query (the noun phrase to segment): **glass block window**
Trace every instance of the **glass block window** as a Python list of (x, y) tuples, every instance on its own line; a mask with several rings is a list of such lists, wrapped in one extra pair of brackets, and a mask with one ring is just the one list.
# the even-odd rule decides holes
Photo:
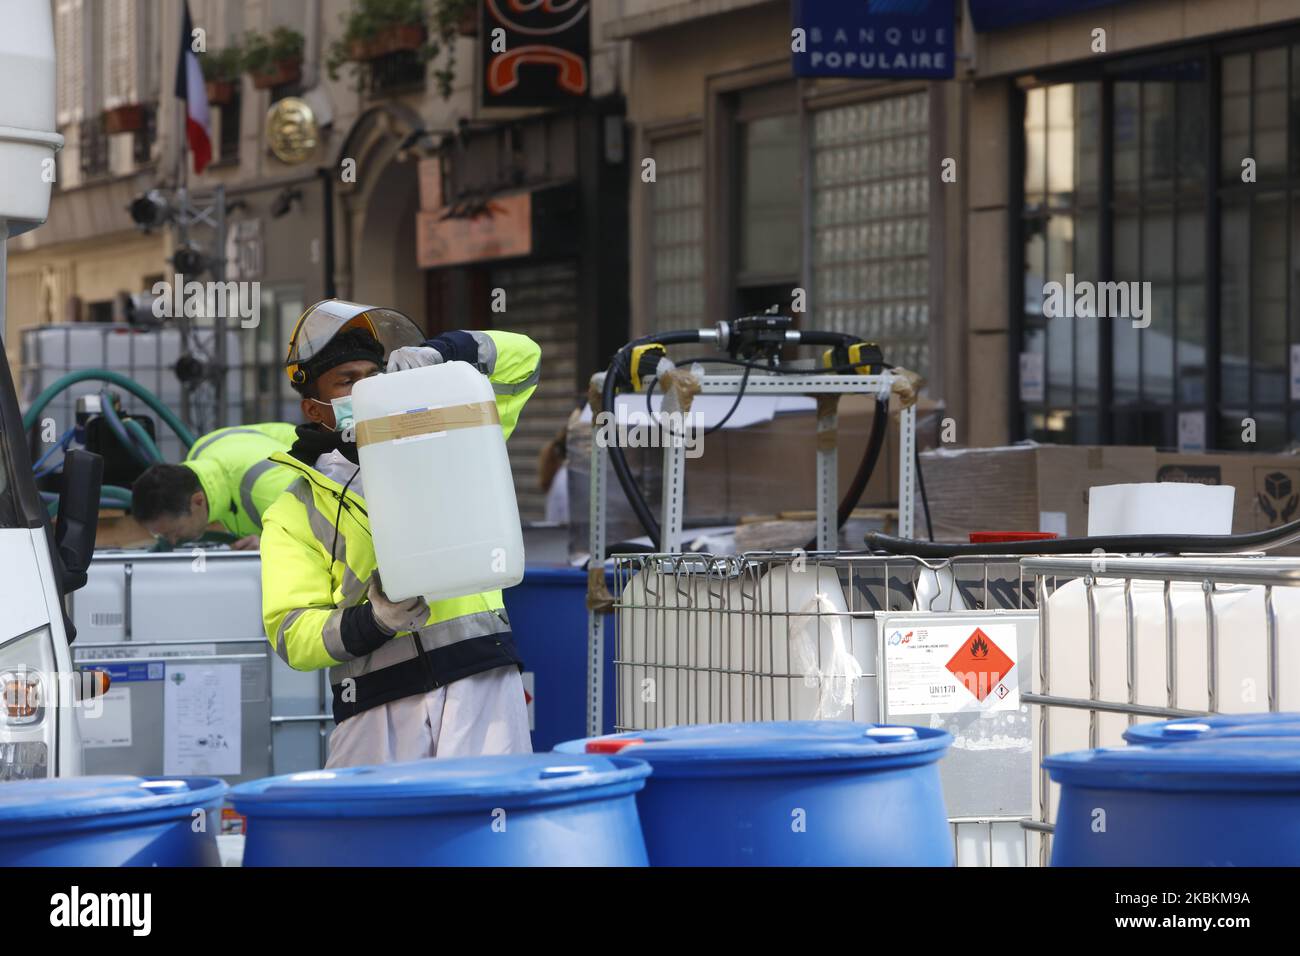
[(929, 375), (928, 173), (928, 93), (918, 92), (817, 111), (813, 120), (813, 279), (810, 326), (851, 333), (880, 342), (888, 361)]
[(704, 313), (704, 272), (702, 183), (703, 137), (697, 133), (656, 140), (653, 144), (656, 178), (650, 189), (652, 242), (651, 282), (653, 290), (653, 331), (701, 327), (706, 324)]

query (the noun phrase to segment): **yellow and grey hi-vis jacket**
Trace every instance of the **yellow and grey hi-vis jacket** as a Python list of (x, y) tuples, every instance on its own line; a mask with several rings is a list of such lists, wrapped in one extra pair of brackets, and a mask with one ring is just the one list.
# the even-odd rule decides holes
[[(500, 590), (433, 602), (427, 623), (417, 631), (390, 636), (376, 625), (366, 599), (369, 581), (377, 566), (364, 498), (290, 454), (278, 453), (271, 458), (300, 475), (264, 514), (261, 547), (263, 619), (268, 638), (282, 659), (298, 671), (329, 668), (337, 722), (376, 706), (439, 687), (486, 670), (509, 665), (520, 666)], [(504, 436), (509, 437), (538, 380), (540, 349), (530, 338), (512, 332), (452, 332), (430, 341), (447, 357), (474, 359), (493, 384)]]
[(271, 454), (289, 449), (295, 441), (295, 427), (289, 423), (270, 422), (222, 428), (198, 437), (182, 464), (194, 472), (208, 500), (210, 521), (217, 521), (229, 532), (241, 537), (260, 533), (262, 513), (273, 504), (296, 475), (268, 460)]

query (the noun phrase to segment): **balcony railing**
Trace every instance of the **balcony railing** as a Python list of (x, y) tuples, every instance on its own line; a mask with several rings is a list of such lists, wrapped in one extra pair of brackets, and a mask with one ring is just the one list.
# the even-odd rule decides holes
[(420, 90), (424, 88), (427, 69), (427, 65), (416, 50), (397, 50), (383, 55), (369, 62), (369, 81), (367, 91), (371, 97), (379, 97)]

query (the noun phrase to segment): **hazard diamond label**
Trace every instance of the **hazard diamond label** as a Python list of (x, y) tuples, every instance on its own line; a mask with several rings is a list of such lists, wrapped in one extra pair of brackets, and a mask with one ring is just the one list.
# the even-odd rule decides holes
[(1001, 682), (1014, 665), (1014, 660), (1000, 649), (982, 628), (976, 627), (944, 666), (980, 703), (998, 688), (1003, 688), (998, 697), (1005, 696), (1006, 688)]

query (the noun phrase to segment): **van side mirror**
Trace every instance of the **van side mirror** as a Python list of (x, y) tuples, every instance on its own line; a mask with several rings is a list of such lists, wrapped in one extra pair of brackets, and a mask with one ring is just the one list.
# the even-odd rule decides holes
[(64, 457), (62, 482), (54, 539), (56, 549), (62, 564), (63, 589), (65, 594), (85, 585), (95, 546), (103, 472), (103, 458), (99, 455), (78, 449), (68, 451)]

